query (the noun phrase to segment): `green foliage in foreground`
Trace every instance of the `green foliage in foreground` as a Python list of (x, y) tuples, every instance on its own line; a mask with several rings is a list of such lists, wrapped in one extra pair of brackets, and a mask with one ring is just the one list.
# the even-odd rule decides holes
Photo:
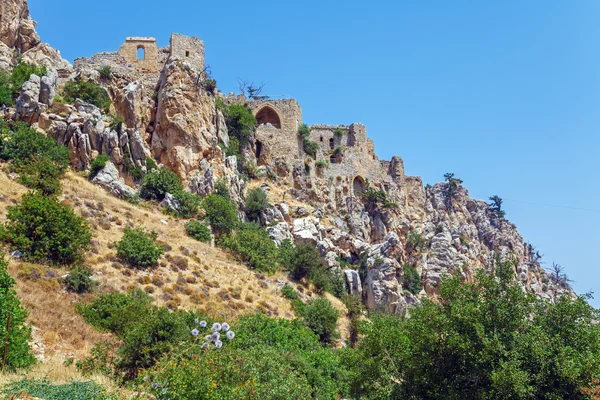
[(102, 386), (92, 381), (80, 382), (73, 382), (61, 385), (55, 384), (45, 379), (32, 379), (24, 378), (21, 380), (7, 385), (0, 393), (9, 396), (7, 398), (25, 393), (33, 397), (49, 400), (119, 400), (117, 396), (108, 395)]
[(8, 208), (8, 221), (0, 235), (0, 239), (8, 243), (13, 247), (23, 252), (26, 258), (36, 261), (46, 261), (57, 264), (68, 265), (81, 262), (85, 251), (90, 248), (91, 234), (85, 220), (76, 214), (67, 206), (59, 202), (56, 198), (33, 192), (23, 195), (21, 204)]
[(214, 233), (218, 236), (230, 233), (236, 225), (238, 221), (238, 216), (235, 206), (228, 200), (224, 197), (216, 194), (212, 194), (205, 197), (202, 203), (202, 207), (205, 211), (206, 217), (212, 228)]
[(259, 221), (260, 213), (266, 209), (268, 205), (268, 199), (267, 195), (265, 191), (259, 187), (255, 187), (248, 192), (245, 202), (245, 206), (244, 209), (248, 217), (251, 221)]
[[(6, 363), (7, 370), (12, 371), (32, 365), (35, 360), (28, 343), (31, 339), (31, 330), (30, 326), (24, 324), (27, 317), (27, 312), (21, 305), (13, 288), (16, 283), (14, 279), (9, 275), (6, 269), (8, 265), (4, 258), (4, 255), (0, 253), (0, 344), (2, 349), (8, 338), (8, 343)], [(7, 338), (6, 325), (9, 313), (11, 316), (11, 327)]]
[(153, 170), (144, 176), (140, 192), (140, 196), (144, 199), (162, 201), (167, 193), (175, 194), (173, 193), (183, 191), (183, 184), (179, 176), (174, 172), (166, 168), (162, 168), (157, 170)]
[(512, 265), (507, 263), (496, 266), (491, 277), (480, 271), (474, 283), (464, 283), (457, 277), (447, 279), (441, 286), (439, 304), (428, 300), (411, 312), (411, 318), (404, 320), (389, 316), (375, 316), (361, 327), (364, 335), (359, 347), (360, 361), (354, 384), (354, 393), (377, 399), (389, 398), (442, 399), (584, 399), (581, 390), (600, 374), (600, 329), (595, 322), (600, 316), (582, 297), (573, 301), (563, 296), (554, 304), (541, 301), (525, 293), (515, 281)]
[[(380, 399), (586, 399), (582, 392), (600, 373), (600, 328), (595, 322), (600, 316), (583, 298), (573, 300), (563, 297), (554, 304), (546, 303), (524, 293), (515, 281), (511, 264), (503, 264), (495, 267), (492, 277), (480, 272), (474, 283), (462, 283), (459, 277), (449, 278), (441, 284), (439, 303), (426, 300), (406, 319), (384, 314), (374, 314), (357, 324), (362, 335), (353, 349), (335, 349), (325, 346), (336, 334), (337, 312), (326, 299), (317, 299), (299, 308), (302, 318), (290, 321), (258, 314), (233, 321), (236, 337), (220, 349), (203, 350), (204, 337), (194, 337), (191, 333), (201, 315), (151, 306), (148, 295), (141, 292), (102, 295), (89, 305), (78, 308), (86, 319), (95, 326), (114, 333), (122, 342), (121, 348), (97, 347), (92, 358), (79, 365), (85, 372), (104, 371), (127, 381), (139, 377), (144, 391), (152, 392), (161, 399), (265, 399), (298, 398), (333, 399), (337, 398)], [(295, 291), (289, 287), (282, 292), (295, 303), (300, 301)], [(353, 313), (360, 313), (359, 307), (350, 305)]]
[(256, 128), (256, 119), (250, 109), (240, 104), (235, 103), (228, 105), (223, 104), (221, 105), (230, 137), (236, 138), (241, 146), (245, 146), (249, 142), (253, 135)]
[(157, 234), (153, 232), (147, 232), (142, 228), (136, 228), (134, 229), (126, 227), (122, 239), (116, 245), (118, 255), (132, 266), (142, 268), (153, 266), (157, 263), (159, 258), (163, 252), (163, 248), (156, 241)]

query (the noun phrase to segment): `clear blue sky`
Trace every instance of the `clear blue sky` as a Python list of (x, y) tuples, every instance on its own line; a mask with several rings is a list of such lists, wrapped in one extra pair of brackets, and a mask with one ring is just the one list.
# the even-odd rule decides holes
[(126, 36), (156, 36), (160, 46), (167, 46), (171, 31), (200, 37), (205, 43), (206, 57), (221, 90), (226, 93), (237, 89), (237, 77), (266, 83), (266, 93), (275, 97), (283, 95), (296, 98), (301, 104), (305, 123), (364, 123), (380, 157), (387, 160), (396, 153), (404, 159), (407, 174), (422, 176), (424, 183), (436, 183), (447, 172), (455, 172), (476, 199), (486, 199), (494, 193), (505, 199), (506, 217), (516, 224), (526, 240), (539, 247), (548, 266), (553, 260), (566, 267), (578, 294), (593, 290), (599, 295), (592, 303), (600, 307), (600, 269), (597, 253), (600, 248), (600, 133), (600, 4), (597, 0), (559, 1), (386, 1), (261, 1), (257, 2), (104, 0), (100, 3), (62, 0), (59, 6), (49, 0), (28, 0), (42, 39), (60, 50), (67, 60), (117, 49)]

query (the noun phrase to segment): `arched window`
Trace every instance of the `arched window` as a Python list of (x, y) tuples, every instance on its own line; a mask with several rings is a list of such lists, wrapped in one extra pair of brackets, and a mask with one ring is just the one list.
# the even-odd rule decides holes
[(138, 46), (137, 51), (137, 59), (140, 60), (144, 60), (145, 58), (145, 50), (143, 46)]
[(354, 194), (357, 195), (365, 191), (365, 183), (362, 177), (358, 176), (354, 178), (353, 185)]
[(278, 129), (281, 129), (281, 122), (279, 116), (275, 110), (268, 106), (264, 106), (266, 107), (261, 108), (256, 115), (257, 123), (259, 126), (265, 124), (269, 124)]

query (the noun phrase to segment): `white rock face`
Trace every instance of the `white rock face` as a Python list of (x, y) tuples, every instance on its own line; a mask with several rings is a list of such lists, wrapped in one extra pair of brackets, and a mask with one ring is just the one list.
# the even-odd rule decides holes
[(97, 175), (90, 181), (103, 187), (113, 195), (120, 198), (133, 198), (135, 195), (135, 191), (124, 183), (119, 177), (119, 173), (115, 166), (109, 161), (103, 169), (99, 171)]

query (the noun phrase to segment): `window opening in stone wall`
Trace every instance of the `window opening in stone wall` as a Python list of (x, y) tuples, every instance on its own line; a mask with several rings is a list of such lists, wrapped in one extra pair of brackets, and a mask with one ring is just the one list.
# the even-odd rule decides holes
[(335, 139), (331, 138), (329, 140), (329, 146), (332, 151), (334, 148), (334, 140)]
[(262, 149), (263, 146), (261, 142), (257, 140), (256, 143), (256, 150), (255, 155), (258, 160), (261, 157)]
[(257, 125), (269, 124), (277, 129), (281, 129), (281, 122), (279, 117), (276, 111), (267, 106), (263, 107), (256, 115)]
[(142, 60), (145, 59), (145, 51), (144, 47), (140, 46), (137, 49), (137, 58), (138, 60)]
[(186, 57), (189, 57), (190, 53), (189, 51), (186, 51), (185, 54)]
[(320, 138), (320, 142), (323, 142), (324, 140), (322, 136)]
[(354, 178), (353, 185), (354, 192), (355, 194), (359, 194), (365, 191), (365, 183), (362, 177), (358, 176)]

